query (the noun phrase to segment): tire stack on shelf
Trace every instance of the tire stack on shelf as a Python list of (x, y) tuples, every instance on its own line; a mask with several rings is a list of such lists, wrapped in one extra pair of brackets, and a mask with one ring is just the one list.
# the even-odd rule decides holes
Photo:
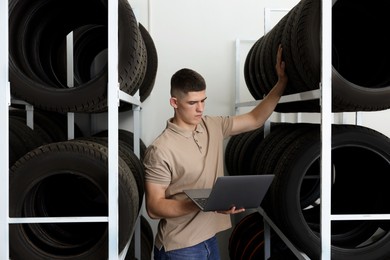
[[(234, 228), (231, 235), (228, 246), (230, 259), (264, 259), (264, 230), (263, 219), (259, 212), (254, 212), (244, 217)], [(295, 257), (284, 244), (282, 240), (276, 235), (272, 233), (270, 238), (272, 246), (271, 256), (270, 260), (292, 260), (296, 259)]]
[[(141, 216), (141, 260), (151, 260), (152, 258), (152, 253), (154, 244), (153, 243), (154, 240), (153, 233), (152, 229), (149, 223), (145, 217)], [(130, 245), (130, 247), (125, 258), (125, 260), (131, 260), (135, 259), (134, 239), (133, 239)]]
[[(90, 136), (84, 136), (81, 129), (75, 124), (75, 138), (68, 141), (66, 113), (107, 113), (108, 57), (108, 0), (77, 1), (73, 0), (35, 0), (31, 1), (9, 0), (9, 73), (12, 97), (33, 105), (33, 129), (27, 126), (26, 111), (18, 105), (12, 104), (9, 111), (10, 119), (10, 179), (9, 192), (10, 217), (91, 217), (108, 215), (108, 131), (103, 131)], [(35, 259), (108, 259), (108, 223), (83, 222), (77, 223), (59, 223), (40, 223), (12, 224), (9, 229), (10, 245), (10, 258), (14, 260)], [(157, 50), (146, 28), (138, 22), (127, 0), (118, 0), (118, 15), (118, 74), (120, 90), (143, 101), (147, 99), (153, 88), (157, 70)], [(118, 152), (119, 198), (119, 252), (122, 253), (128, 243), (134, 243), (133, 232), (140, 210), (144, 193), (144, 172), (141, 160), (146, 147), (141, 139), (140, 159), (134, 154), (133, 133), (119, 128)], [(150, 227), (146, 220), (141, 218), (142, 259), (150, 259), (153, 241), (150, 235)], [(73, 53), (74, 81), (68, 87), (67, 76), (67, 37), (71, 31), (73, 36)], [(120, 101), (119, 112), (131, 110), (133, 106)], [(125, 259), (135, 259), (134, 252), (129, 251)]]
[[(51, 0), (47, 1), (37, 0), (26, 2), (19, 0), (10, 0), (10, 31), (9, 44), (11, 93), (16, 98), (23, 100), (41, 109), (60, 112), (107, 112), (107, 48), (108, 44), (107, 35), (107, 2), (103, 0), (83, 1), (59, 1)], [(128, 1), (120, 0), (118, 12), (119, 28), (118, 68), (120, 89), (130, 95), (135, 95), (139, 90), (141, 102), (145, 100), (152, 91), (157, 70), (157, 53), (152, 39), (145, 27), (137, 21)], [(66, 36), (73, 31), (73, 39), (74, 87), (68, 87), (67, 78), (66, 49)], [(132, 108), (122, 103), (123, 110)]]
[[(333, 112), (360, 111), (376, 111), (390, 108), (389, 102), (390, 98), (390, 77), (388, 73), (389, 67), (387, 59), (390, 55), (388, 49), (377, 47), (384, 42), (388, 42), (386, 35), (386, 20), (389, 9), (389, 3), (377, 0), (369, 4), (364, 3), (351, 3), (345, 0), (337, 0), (332, 10), (333, 21), (332, 70), (332, 97)], [(289, 79), (286, 94), (298, 93), (319, 88), (321, 64), (320, 54), (321, 44), (320, 33), (321, 1), (315, 0), (302, 0), (294, 7), (266, 34), (257, 40), (250, 50), (246, 58), (244, 66), (244, 76), (247, 87), (254, 99), (259, 100), (272, 88), (277, 81), (275, 70), (276, 55), (279, 44), (283, 46), (283, 58), (286, 63), (286, 69)], [(320, 105), (317, 99), (316, 101), (302, 101), (278, 105), (276, 112), (320, 112)]]
[[(234, 136), (228, 142), (225, 155), (226, 169), (230, 175), (263, 174), (275, 174), (275, 178), (262, 206), (275, 223), (298, 249), (305, 253), (312, 259), (319, 259), (321, 250), (320, 219), (320, 176), (321, 146), (320, 125), (308, 123), (273, 123), (269, 134), (264, 137), (264, 130), (259, 130)], [(390, 3), (378, 1), (363, 4), (344, 0), (337, 0), (333, 6), (333, 49), (332, 104), (333, 112), (379, 111), (390, 108), (390, 84), (387, 59), (388, 51), (377, 46), (383, 42), (387, 15), (390, 10)], [(355, 125), (333, 124), (332, 130), (331, 193), (332, 191), (331, 214), (386, 214), (390, 213), (388, 184), (390, 180), (390, 139), (381, 133), (367, 127)], [(259, 99), (269, 91), (277, 80), (274, 70), (275, 58), (278, 43), (282, 43), (284, 58), (289, 81), (286, 92), (289, 94), (318, 89), (320, 80), (320, 12), (321, 1), (311, 0), (302, 0), (269, 32), (258, 40), (249, 51), (244, 68), (245, 79), (249, 90), (255, 99)], [(390, 258), (390, 226), (388, 220), (344, 220), (331, 222), (331, 260), (373, 260)], [(320, 112), (320, 104), (318, 100), (278, 104), (277, 112)], [(241, 231), (232, 233), (230, 251), (239, 246), (239, 241), (256, 232), (243, 220), (236, 225)], [(278, 244), (271, 246), (273, 250), (277, 250)], [(264, 255), (259, 257), (246, 259), (263, 259)], [(245, 259), (238, 256), (230, 259)], [(286, 252), (286, 258), (292, 252)], [(261, 231), (262, 225), (256, 228)]]

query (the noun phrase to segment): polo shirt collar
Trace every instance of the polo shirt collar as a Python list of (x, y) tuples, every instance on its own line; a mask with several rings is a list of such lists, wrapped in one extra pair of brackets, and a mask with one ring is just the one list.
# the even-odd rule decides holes
[(189, 138), (193, 136), (193, 132), (199, 133), (203, 133), (204, 132), (204, 128), (202, 124), (203, 123), (198, 124), (195, 131), (191, 131), (186, 129), (184, 129), (175, 124), (170, 121), (172, 121), (172, 117), (171, 119), (167, 120), (167, 128), (187, 138)]

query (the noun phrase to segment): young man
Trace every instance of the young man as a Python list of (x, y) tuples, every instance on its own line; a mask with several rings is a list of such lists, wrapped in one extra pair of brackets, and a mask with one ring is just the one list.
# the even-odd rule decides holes
[(187, 259), (214, 259), (219, 260), (218, 244), (215, 236), (218, 232), (231, 228), (230, 214), (240, 213), (246, 210), (233, 208), (223, 212), (201, 212), (196, 205), (186, 197), (182, 190), (193, 188), (211, 188), (218, 177), (224, 175), (223, 162), (223, 138), (253, 130), (262, 126), (272, 113), (284, 91), (287, 81), (287, 76), (285, 72), (285, 65), (282, 59), (282, 48), (279, 46), (275, 68), (278, 76), (278, 82), (263, 100), (251, 111), (242, 115), (213, 117), (203, 115), (206, 97), (206, 85), (202, 76), (190, 69), (181, 69), (172, 76), (170, 105), (174, 108), (174, 117), (168, 120), (166, 128), (147, 149), (144, 160), (146, 176), (145, 182), (146, 208), (149, 216), (153, 219), (160, 219), (155, 242), (154, 255), (155, 259), (172, 259), (176, 260)]

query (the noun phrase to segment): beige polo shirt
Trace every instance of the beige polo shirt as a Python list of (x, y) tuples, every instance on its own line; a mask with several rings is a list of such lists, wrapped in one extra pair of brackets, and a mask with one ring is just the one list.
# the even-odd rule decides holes
[[(190, 131), (183, 129), (172, 123), (168, 120), (166, 128), (147, 149), (144, 160), (146, 181), (156, 183), (169, 185), (166, 191), (166, 197), (181, 200), (187, 198), (183, 191), (184, 189), (197, 188), (211, 188), (218, 176), (224, 175), (224, 165), (223, 160), (224, 156), (223, 147), (223, 142), (225, 138), (231, 135), (233, 121), (231, 117), (215, 117), (205, 116), (202, 121), (197, 127), (195, 131)], [(195, 245), (213, 236), (217, 233), (231, 227), (230, 216), (213, 212), (200, 212), (192, 213), (185, 216), (160, 220), (156, 237), (155, 245), (159, 248), (164, 247), (166, 251), (182, 248)]]

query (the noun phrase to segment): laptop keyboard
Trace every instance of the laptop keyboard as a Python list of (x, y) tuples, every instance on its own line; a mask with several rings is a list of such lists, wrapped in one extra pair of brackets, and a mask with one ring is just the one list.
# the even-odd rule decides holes
[(207, 202), (207, 198), (197, 198), (195, 199), (198, 204), (203, 208), (204, 208)]

